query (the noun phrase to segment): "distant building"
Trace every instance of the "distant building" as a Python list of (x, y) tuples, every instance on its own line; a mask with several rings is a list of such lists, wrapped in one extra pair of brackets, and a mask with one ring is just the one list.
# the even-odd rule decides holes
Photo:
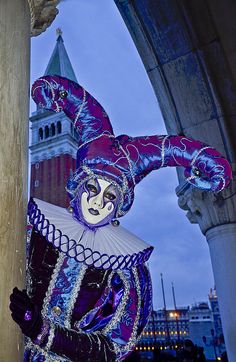
[(215, 338), (215, 343), (220, 354), (221, 355), (225, 350), (225, 346), (223, 332), (222, 324), (220, 314), (218, 302), (218, 298), (216, 293), (216, 289), (215, 288), (210, 290), (209, 299), (210, 304), (212, 312), (214, 324)]
[[(189, 337), (193, 342), (193, 343), (204, 348), (205, 355), (207, 359), (214, 358), (214, 347), (212, 343), (212, 330), (214, 330), (214, 324), (212, 311), (209, 307), (208, 302), (200, 302), (202, 303), (197, 303), (193, 305), (189, 311)], [(205, 338), (208, 343), (204, 343), (204, 338)]]
[[(41, 108), (37, 108), (36, 112), (33, 113), (30, 119), (32, 132), (32, 140), (30, 148), (31, 154), (31, 179), (30, 192), (32, 196), (62, 207), (67, 207), (69, 203), (69, 199), (65, 190), (66, 183), (71, 171), (75, 169), (76, 165), (77, 139), (78, 137), (72, 125), (71, 121), (67, 118), (63, 112), (57, 113), (45, 110)], [(77, 81), (76, 77), (64, 45), (61, 31), (59, 29), (58, 34), (57, 42), (45, 72), (45, 75), (57, 75), (64, 76), (72, 80)]]
[(144, 330), (142, 338), (142, 342), (150, 344), (157, 342), (164, 342), (168, 340), (174, 343), (185, 338), (189, 338), (189, 307), (184, 307), (173, 310), (163, 310), (153, 311), (148, 324)]
[(200, 347), (203, 347), (207, 359), (214, 360), (216, 355), (218, 358), (225, 350), (217, 297), (216, 292), (211, 290), (209, 297), (210, 307), (207, 302), (196, 303), (190, 307), (182, 307), (175, 310), (173, 309), (153, 311), (150, 317), (148, 324), (145, 329), (140, 340), (137, 350), (144, 352), (152, 352), (157, 345), (161, 350), (168, 349), (177, 350), (183, 343), (184, 339), (189, 339), (193, 341), (193, 343)]

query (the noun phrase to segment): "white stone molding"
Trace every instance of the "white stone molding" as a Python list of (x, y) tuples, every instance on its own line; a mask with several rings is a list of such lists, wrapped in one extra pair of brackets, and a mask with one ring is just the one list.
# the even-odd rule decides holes
[(58, 13), (57, 5), (59, 4), (60, 0), (28, 0), (31, 18), (31, 36), (36, 36), (40, 34), (46, 30), (51, 24), (54, 20), (56, 16)]

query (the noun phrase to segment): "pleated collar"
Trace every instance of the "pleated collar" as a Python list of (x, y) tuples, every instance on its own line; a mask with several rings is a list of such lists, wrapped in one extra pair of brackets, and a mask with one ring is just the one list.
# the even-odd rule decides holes
[(153, 247), (148, 244), (121, 226), (114, 226), (111, 224), (92, 230), (88, 229), (73, 218), (71, 214), (64, 208), (53, 205), (38, 199), (31, 199), (28, 206), (28, 212), (29, 220), (36, 230), (58, 249), (66, 255), (75, 259), (79, 262), (82, 262), (89, 266), (93, 266), (97, 268), (110, 269), (128, 269), (143, 263), (147, 261), (152, 253)]

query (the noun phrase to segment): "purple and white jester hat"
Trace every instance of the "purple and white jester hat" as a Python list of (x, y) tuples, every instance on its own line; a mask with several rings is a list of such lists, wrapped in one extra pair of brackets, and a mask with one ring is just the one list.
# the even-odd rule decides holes
[(210, 146), (196, 140), (182, 136), (167, 136), (159, 135), (132, 137), (125, 135), (115, 136), (108, 116), (102, 106), (82, 87), (74, 81), (56, 75), (54, 76), (44, 76), (35, 81), (32, 88), (32, 97), (39, 106), (57, 112), (63, 111), (73, 123), (79, 135), (76, 171), (68, 181), (67, 190), (73, 199), (79, 187), (89, 178), (97, 176), (113, 183), (119, 190), (121, 198), (116, 214), (116, 218), (122, 216), (128, 212), (134, 200), (134, 188), (147, 174), (162, 167), (173, 166), (181, 166), (185, 168), (186, 180), (194, 186), (204, 190), (221, 191), (228, 185), (232, 177), (232, 172), (229, 162), (216, 150)]

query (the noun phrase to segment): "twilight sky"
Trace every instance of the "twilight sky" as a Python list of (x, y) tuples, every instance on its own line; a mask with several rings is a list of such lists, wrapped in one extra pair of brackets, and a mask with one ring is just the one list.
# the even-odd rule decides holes
[[(123, 133), (133, 136), (157, 134), (166, 134), (164, 123), (155, 96), (141, 60), (118, 10), (112, 0), (63, 0), (59, 6), (59, 14), (51, 27), (44, 33), (38, 37), (32, 39), (31, 56), (31, 83), (37, 78), (44, 74), (48, 62), (56, 43), (56, 28), (62, 28), (64, 42), (78, 80), (105, 108), (110, 118), (116, 135)], [(175, 189), (178, 184), (175, 168), (166, 168), (155, 172), (145, 178), (136, 188), (136, 198), (132, 209), (125, 217), (120, 219), (122, 225), (155, 247), (149, 264), (153, 282), (155, 309), (163, 307), (160, 278), (160, 273), (163, 273), (165, 287), (167, 307), (173, 308), (171, 282), (174, 282), (177, 306), (189, 305), (195, 302), (207, 300), (209, 289), (214, 286), (212, 270), (207, 242), (201, 233), (198, 225), (191, 225), (186, 217), (185, 212), (178, 207)], [(34, 102), (31, 102), (31, 111), (35, 110)]]

